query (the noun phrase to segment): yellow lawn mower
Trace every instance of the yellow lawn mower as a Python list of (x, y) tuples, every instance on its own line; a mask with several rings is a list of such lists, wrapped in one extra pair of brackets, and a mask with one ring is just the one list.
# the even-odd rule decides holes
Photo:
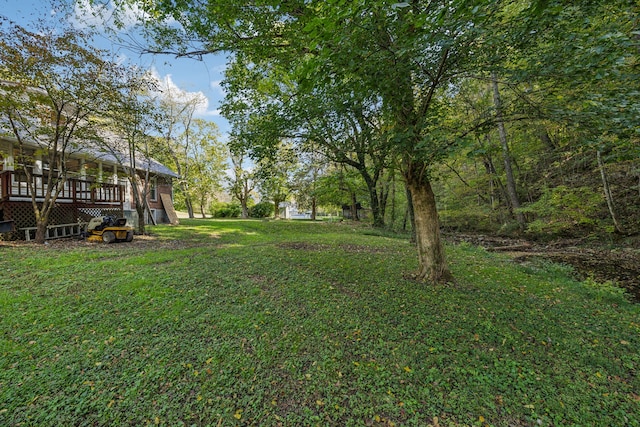
[(115, 218), (111, 216), (101, 216), (92, 218), (87, 225), (85, 234), (87, 241), (94, 242), (102, 242), (106, 243), (121, 242), (132, 242), (134, 233), (132, 227), (126, 226), (126, 218)]

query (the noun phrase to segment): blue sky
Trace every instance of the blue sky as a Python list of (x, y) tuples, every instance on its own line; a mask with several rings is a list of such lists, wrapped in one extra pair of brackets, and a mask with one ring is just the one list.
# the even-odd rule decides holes
[[(141, 66), (150, 70), (156, 74), (160, 81), (174, 93), (179, 93), (186, 97), (200, 93), (206, 100), (196, 114), (198, 117), (217, 123), (225, 141), (230, 128), (228, 122), (218, 114), (219, 102), (224, 98), (224, 94), (220, 86), (226, 62), (226, 57), (219, 55), (211, 55), (204, 57), (202, 61), (185, 58), (177, 59), (171, 56), (159, 55), (141, 55), (134, 50), (117, 45), (104, 36), (96, 40), (98, 47), (110, 50), (119, 56), (126, 57), (130, 62)], [(4, 15), (25, 27), (29, 28), (31, 23), (38, 19), (44, 19), (54, 22), (58, 22), (62, 19), (60, 14), (52, 10), (49, 0), (0, 0), (0, 15)], [(78, 12), (74, 20), (75, 25), (83, 26), (87, 21), (95, 19), (91, 15)], [(87, 0), (79, 0), (80, 4), (88, 5)]]

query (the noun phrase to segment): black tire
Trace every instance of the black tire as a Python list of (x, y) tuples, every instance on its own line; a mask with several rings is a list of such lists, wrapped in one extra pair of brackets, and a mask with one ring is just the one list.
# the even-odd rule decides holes
[(128, 231), (127, 234), (125, 241), (127, 242), (131, 242), (132, 241), (134, 236), (133, 231)]
[(104, 243), (113, 243), (116, 239), (116, 238), (115, 234), (111, 231), (105, 231), (102, 235), (102, 239)]

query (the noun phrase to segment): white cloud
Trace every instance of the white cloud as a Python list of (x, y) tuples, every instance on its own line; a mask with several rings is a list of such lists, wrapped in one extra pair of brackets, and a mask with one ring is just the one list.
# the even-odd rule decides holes
[(204, 115), (208, 116), (219, 117), (221, 116), (221, 110), (219, 109), (213, 109), (215, 110), (210, 110)]
[(90, 27), (103, 31), (109, 29), (119, 28), (125, 31), (144, 21), (149, 16), (136, 4), (126, 4), (116, 7), (112, 0), (109, 0), (103, 3), (93, 2), (89, 0), (76, 0), (74, 6), (74, 12), (73, 16), (70, 20), (72, 24), (78, 28), (85, 28)]
[(227, 95), (224, 89), (221, 84), (222, 82), (222, 80), (215, 80), (210, 83), (210, 87), (218, 92), (223, 96)]
[(172, 78), (171, 74), (168, 74), (163, 77), (159, 74), (155, 68), (152, 68), (150, 72), (153, 77), (158, 83), (159, 92), (158, 96), (165, 99), (171, 99), (180, 102), (190, 102), (195, 101), (198, 103), (194, 113), (199, 116), (220, 116), (220, 111), (217, 109), (209, 110), (209, 100), (205, 94), (201, 91), (191, 92), (182, 89), (176, 85)]

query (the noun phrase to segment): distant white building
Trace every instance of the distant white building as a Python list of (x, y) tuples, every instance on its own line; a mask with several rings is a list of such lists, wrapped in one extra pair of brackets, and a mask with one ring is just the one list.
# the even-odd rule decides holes
[(284, 202), (280, 203), (279, 207), (280, 213), (280, 218), (285, 219), (311, 219), (311, 212), (308, 211), (304, 212), (300, 212), (298, 209), (297, 204), (294, 200), (294, 202)]

